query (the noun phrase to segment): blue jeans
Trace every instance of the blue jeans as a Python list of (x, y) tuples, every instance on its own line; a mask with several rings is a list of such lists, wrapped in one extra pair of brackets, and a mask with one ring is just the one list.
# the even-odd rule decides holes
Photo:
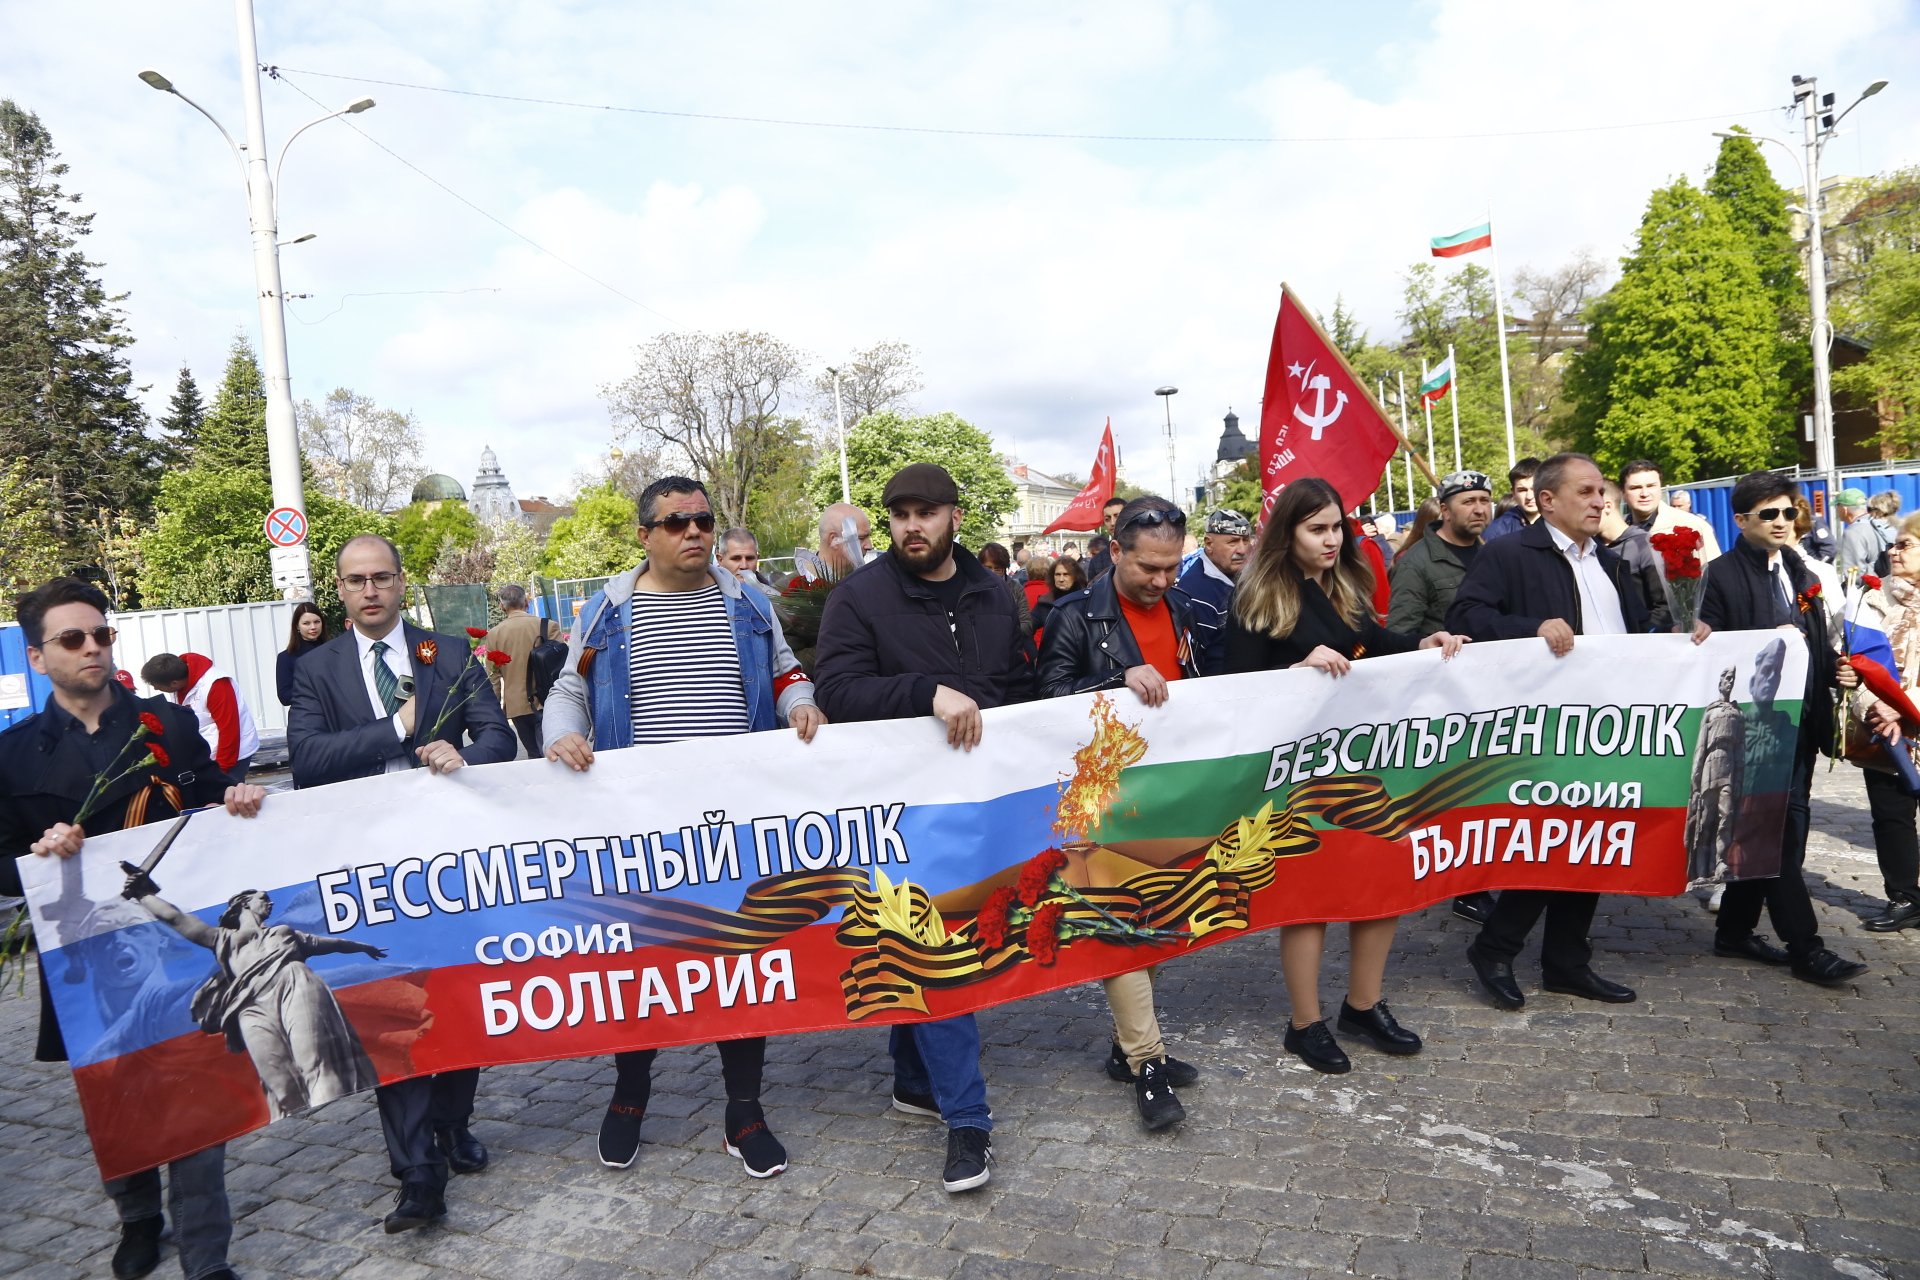
[(907, 1092), (932, 1094), (949, 1129), (972, 1127), (989, 1131), (993, 1128), (980, 1061), (981, 1043), (975, 1015), (969, 1014), (939, 1021), (897, 1025), (891, 1031), (890, 1050), (895, 1061), (895, 1088)]
[[(228, 1249), (232, 1234), (232, 1220), (224, 1179), (225, 1145), (219, 1145), (168, 1164), (167, 1206), (172, 1213), (175, 1244), (186, 1280), (197, 1280), (228, 1266)], [(157, 1168), (105, 1182), (104, 1187), (116, 1207), (122, 1225), (162, 1215), (162, 1178)]]

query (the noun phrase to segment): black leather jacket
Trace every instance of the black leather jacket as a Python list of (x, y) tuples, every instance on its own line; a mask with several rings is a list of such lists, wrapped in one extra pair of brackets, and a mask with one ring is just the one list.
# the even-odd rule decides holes
[[(1138, 645), (1123, 619), (1113, 573), (1109, 572), (1080, 590), (1058, 599), (1047, 619), (1037, 675), (1038, 696), (1046, 698), (1124, 686), (1126, 670), (1144, 662)], [(1192, 619), (1189, 598), (1175, 586), (1167, 591), (1164, 598), (1171, 610), (1184, 677), (1199, 678), (1195, 647), (1191, 635)]]

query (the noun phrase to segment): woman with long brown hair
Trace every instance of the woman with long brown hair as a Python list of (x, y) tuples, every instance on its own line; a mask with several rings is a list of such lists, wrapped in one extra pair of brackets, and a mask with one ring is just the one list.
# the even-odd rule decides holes
[(301, 601), (293, 611), (288, 646), (278, 655), (276, 677), (277, 694), (283, 706), (290, 706), (293, 694), (294, 666), (301, 657), (324, 643), (327, 637), (326, 619), (320, 609), (312, 601)]
[[(1335, 678), (1345, 675), (1357, 658), (1437, 647), (1450, 658), (1466, 639), (1440, 631), (1424, 638), (1396, 634), (1377, 623), (1372, 612), (1373, 571), (1347, 529), (1339, 494), (1323, 479), (1304, 478), (1287, 485), (1278, 498), (1257, 549), (1238, 580), (1226, 633), (1228, 673), (1306, 667)], [(1383, 1052), (1409, 1056), (1422, 1048), (1420, 1037), (1398, 1024), (1381, 995), (1384, 970), (1398, 921), (1392, 918), (1349, 922), (1352, 975), (1336, 1024), (1341, 1031), (1367, 1039)], [(1327, 928), (1325, 922), (1284, 926), (1281, 939), (1282, 967), (1293, 1011), (1283, 1044), (1316, 1070), (1340, 1074), (1352, 1066), (1320, 1015), (1318, 982)]]

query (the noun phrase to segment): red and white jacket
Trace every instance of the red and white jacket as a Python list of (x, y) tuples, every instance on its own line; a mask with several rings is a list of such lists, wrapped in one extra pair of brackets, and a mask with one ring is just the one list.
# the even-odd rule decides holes
[(259, 738), (251, 713), (239, 696), (233, 678), (204, 655), (188, 652), (179, 655), (188, 667), (188, 686), (173, 697), (176, 702), (192, 711), (219, 767), (229, 772), (239, 760), (250, 758), (258, 750)]

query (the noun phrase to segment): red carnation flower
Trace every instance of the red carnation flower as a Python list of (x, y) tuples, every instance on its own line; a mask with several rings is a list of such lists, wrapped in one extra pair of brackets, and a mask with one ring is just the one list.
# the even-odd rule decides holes
[(465, 628), (466, 633), (471, 637), (478, 639), (483, 639), (490, 633), (485, 629), (470, 626)]
[(976, 933), (982, 952), (997, 950), (1005, 944), (1009, 913), (1017, 899), (1011, 887), (1001, 887), (991, 893), (982, 908), (976, 920)]
[(158, 765), (162, 767), (169, 767), (171, 762), (168, 753), (159, 743), (150, 743), (148, 750)]
[(1059, 922), (1065, 910), (1064, 903), (1052, 902), (1038, 909), (1028, 926), (1025, 940), (1027, 948), (1037, 962), (1044, 966), (1052, 965), (1057, 955)]
[(498, 666), (503, 666), (511, 663), (512, 657), (508, 652), (495, 649), (486, 651), (487, 660)]
[(1803, 594), (1806, 598), (1810, 600), (1818, 598), (1822, 593), (1822, 587), (1820, 582), (1816, 580), (1807, 587)]
[(138, 717), (141, 725), (150, 736), (159, 737), (164, 735), (164, 724), (158, 716), (150, 712), (141, 712)]
[(1047, 893), (1053, 875), (1066, 866), (1067, 858), (1059, 848), (1049, 848), (1034, 856), (1022, 870), (1017, 887), (1018, 898), (1025, 905), (1032, 907)]
[(1882, 579), (1876, 575), (1870, 574), (1864, 574), (1861, 579), (1862, 583), (1868, 590), (1879, 590), (1882, 586)]

